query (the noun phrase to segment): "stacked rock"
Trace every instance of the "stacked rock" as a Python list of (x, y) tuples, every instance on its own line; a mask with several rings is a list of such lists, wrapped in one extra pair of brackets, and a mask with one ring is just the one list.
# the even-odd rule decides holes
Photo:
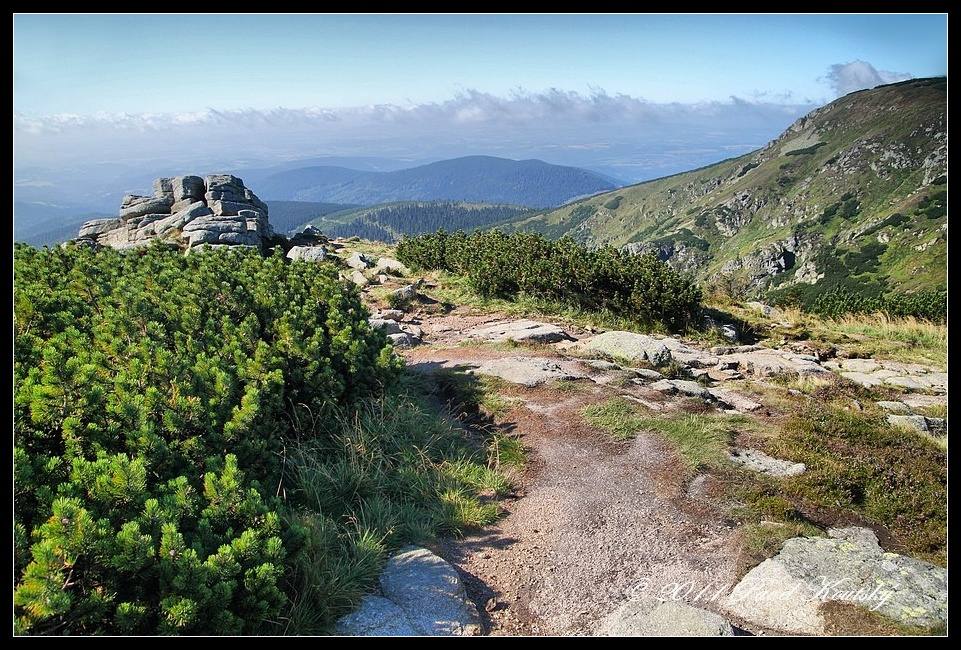
[(158, 238), (177, 242), (189, 249), (201, 246), (261, 246), (264, 239), (272, 234), (268, 219), (268, 207), (237, 176), (218, 174), (202, 178), (198, 176), (182, 176), (155, 179), (153, 196), (124, 195), (117, 219), (99, 219), (86, 222), (80, 229), (78, 240), (92, 241), (100, 245), (123, 249), (141, 247)]

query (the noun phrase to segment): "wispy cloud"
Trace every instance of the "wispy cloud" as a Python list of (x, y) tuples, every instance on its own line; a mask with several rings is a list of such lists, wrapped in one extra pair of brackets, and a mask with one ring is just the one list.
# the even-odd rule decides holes
[(830, 66), (826, 79), (838, 96), (859, 90), (872, 88), (876, 86), (910, 79), (914, 76), (907, 73), (878, 70), (868, 62), (860, 60), (856, 60), (848, 63), (840, 63)]
[[(587, 94), (557, 89), (535, 92), (518, 89), (504, 96), (468, 89), (445, 101), (403, 105), (384, 104), (335, 109), (323, 107), (201, 111), (180, 113), (102, 113), (87, 115), (15, 115), (15, 161), (19, 171), (42, 169), (57, 183), (65, 173), (83, 173), (87, 183), (96, 166), (158, 174), (200, 169), (228, 169), (253, 162), (262, 166), (283, 160), (335, 156), (365, 156), (422, 161), (484, 153), (514, 158), (540, 158), (554, 163), (589, 167), (636, 181), (699, 166), (762, 146), (814, 106), (807, 103), (791, 103), (732, 97), (727, 100), (698, 103), (654, 103), (638, 97), (595, 90)], [(115, 177), (104, 178), (104, 188), (117, 183)]]

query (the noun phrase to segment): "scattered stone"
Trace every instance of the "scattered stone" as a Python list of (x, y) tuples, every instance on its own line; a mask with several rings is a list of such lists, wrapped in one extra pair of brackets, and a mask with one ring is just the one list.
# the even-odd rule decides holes
[(901, 428), (926, 433), (940, 437), (946, 435), (947, 429), (946, 420), (939, 418), (931, 418), (920, 415), (897, 415), (893, 414), (886, 417), (888, 423)]
[(416, 283), (407, 285), (393, 291), (390, 295), (392, 300), (399, 304), (407, 304), (418, 296), (418, 290), (421, 284), (421, 280)]
[(368, 321), (373, 328), (382, 330), (387, 334), (394, 334), (399, 333), (402, 331), (400, 326), (397, 321), (385, 319), (371, 318)]
[(825, 373), (831, 372), (818, 363), (789, 352), (773, 349), (761, 348), (745, 351), (737, 351), (719, 356), (718, 362), (737, 363), (736, 367), (747, 375), (763, 378), (784, 374), (796, 376)]
[(736, 448), (728, 455), (731, 461), (753, 471), (777, 477), (787, 477), (799, 475), (806, 470), (805, 464), (774, 458), (759, 450), (742, 448)]
[(901, 397), (901, 401), (910, 408), (914, 409), (923, 408), (927, 408), (935, 406), (946, 406), (946, 396), (942, 395), (932, 396), (934, 395), (910, 394)]
[(895, 414), (906, 415), (910, 414), (910, 409), (905, 403), (898, 401), (879, 401), (875, 403), (880, 407)]
[(356, 636), (394, 635), (453, 636), (472, 636), (481, 634), (480, 618), (475, 605), (469, 599), (457, 572), (450, 564), (424, 548), (407, 547), (391, 558), (387, 563), (380, 577), (380, 586), (383, 596), (367, 596), (359, 609), (339, 620), (336, 629), (341, 634)]
[(737, 341), (739, 337), (737, 329), (733, 325), (725, 324), (720, 327), (720, 333), (722, 337), (730, 341), (735, 342)]
[(703, 398), (707, 398), (711, 396), (709, 390), (697, 382), (686, 380), (663, 379), (650, 385), (651, 389), (671, 394), (678, 393), (693, 397)]
[(495, 341), (509, 341), (539, 343), (552, 343), (564, 340), (573, 340), (563, 329), (555, 325), (531, 320), (517, 320), (515, 321), (505, 321), (469, 330), (466, 334), (467, 338)]
[(865, 528), (829, 529), (829, 538), (792, 538), (785, 542), (780, 552), (751, 570), (726, 598), (724, 605), (732, 614), (767, 628), (793, 634), (823, 634), (827, 625), (819, 609), (822, 602), (831, 601), (847, 602), (871, 608), (903, 624), (924, 627), (945, 626), (947, 611), (947, 588), (946, 569), (909, 557), (882, 551), (874, 532)]
[(623, 369), (620, 365), (604, 360), (589, 360), (584, 362), (585, 365), (596, 370), (608, 372), (609, 371), (618, 371)]
[(921, 381), (917, 378), (913, 377), (903, 377), (895, 376), (893, 377), (886, 377), (881, 380), (881, 383), (902, 387), (911, 390), (921, 390), (927, 387), (926, 382)]
[(379, 318), (396, 321), (402, 320), (404, 313), (403, 311), (396, 309), (387, 309), (379, 312)]
[(584, 378), (586, 376), (570, 366), (571, 364), (563, 364), (549, 359), (526, 357), (508, 357), (484, 362), (472, 371), (481, 374), (495, 376), (512, 383), (520, 384), (529, 387), (533, 387), (549, 381)]
[(651, 380), (656, 381), (664, 378), (663, 374), (654, 370), (642, 368), (630, 368), (629, 370), (636, 378), (644, 380)]
[(735, 410), (742, 413), (754, 412), (761, 408), (762, 404), (754, 401), (741, 394), (731, 390), (722, 388), (712, 388), (707, 390), (710, 395), (718, 401), (723, 403), (729, 406)]
[(373, 265), (372, 260), (368, 256), (358, 252), (353, 252), (345, 261), (348, 267), (361, 271), (365, 270)]
[(780, 312), (773, 307), (757, 301), (746, 302), (746, 306), (751, 308), (759, 312), (764, 316), (768, 318), (780, 318)]
[(355, 270), (349, 275), (349, 279), (356, 285), (361, 288), (366, 287), (369, 283), (368, 279), (361, 271)]
[(388, 338), (395, 347), (412, 347), (421, 343), (420, 338), (415, 336), (410, 333), (404, 331), (400, 332), (388, 334)]
[(691, 606), (682, 602), (642, 596), (629, 600), (599, 622), (595, 631), (596, 636), (733, 636), (733, 628), (726, 620), (717, 614)]
[(323, 246), (293, 246), (288, 252), (286, 257), (292, 260), (301, 260), (311, 262), (317, 262), (325, 260), (329, 254)]
[(411, 271), (402, 263), (395, 259), (387, 257), (380, 257), (374, 267), (374, 273), (382, 273), (398, 275), (407, 275)]

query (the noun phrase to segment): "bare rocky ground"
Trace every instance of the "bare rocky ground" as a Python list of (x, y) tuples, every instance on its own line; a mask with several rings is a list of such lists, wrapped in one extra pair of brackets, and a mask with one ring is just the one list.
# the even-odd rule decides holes
[[(485, 632), (492, 635), (603, 635), (605, 621), (651, 595), (720, 614), (741, 633), (822, 633), (827, 627), (810, 598), (803, 603), (808, 618), (801, 622), (779, 620), (777, 612), (752, 620), (752, 611), (732, 604), (728, 595), (742, 577), (737, 566), (742, 543), (719, 484), (709, 475), (691, 476), (670, 444), (657, 433), (641, 431), (630, 441), (616, 442), (581, 418), (583, 407), (621, 394), (659, 412), (690, 408), (693, 398), (714, 411), (766, 417), (769, 410), (741, 388), (775, 374), (793, 372), (800, 376), (841, 374), (853, 381), (883, 382), (926, 393), (921, 402), (944, 400), (945, 374), (915, 365), (847, 362), (823, 364), (817, 357), (796, 351), (737, 346), (705, 349), (670, 338), (596, 336), (595, 332), (560, 323), (514, 318), (459, 307), (445, 313), (434, 305), (414, 306), (400, 314), (387, 311), (377, 322), (388, 321), (411, 371), (432, 373), (443, 367), (496, 376), (509, 382), (516, 405), (496, 420), (498, 426), (520, 437), (528, 453), (528, 464), (516, 481), (516, 494), (500, 503), (505, 514), (495, 525), (459, 538), (441, 540), (431, 549), (456, 567), (481, 616)], [(719, 392), (706, 392), (702, 384), (658, 378), (656, 371), (631, 371), (626, 362), (651, 360), (665, 353), (695, 374), (707, 374)], [(732, 459), (762, 473), (791, 475), (805, 468), (747, 450), (732, 449)], [(753, 581), (784, 580), (791, 568), (774, 557), (750, 574)], [(407, 280), (380, 277), (387, 286), (403, 288)], [(618, 362), (589, 360), (607, 357), (612, 350), (624, 352)], [(941, 574), (923, 577), (936, 588)], [(645, 631), (652, 628), (643, 626), (608, 628)], [(806, 576), (787, 576), (800, 584)]]

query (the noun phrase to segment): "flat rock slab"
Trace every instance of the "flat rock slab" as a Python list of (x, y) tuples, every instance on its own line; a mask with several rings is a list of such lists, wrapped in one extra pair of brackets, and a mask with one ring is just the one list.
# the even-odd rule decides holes
[(612, 358), (623, 359), (629, 362), (646, 361), (658, 366), (669, 363), (672, 359), (671, 351), (664, 341), (647, 335), (621, 331), (612, 331), (602, 333), (580, 342), (577, 347), (584, 352), (600, 353)]
[(831, 363), (830, 367), (846, 378), (865, 387), (884, 385), (896, 386), (914, 391), (927, 390), (945, 394), (947, 385), (947, 373), (924, 365), (869, 359), (843, 359)]
[(777, 477), (786, 477), (799, 475), (807, 469), (803, 463), (797, 463), (772, 457), (759, 450), (740, 448), (736, 448), (728, 455), (731, 461), (753, 471)]
[(363, 600), (359, 609), (339, 620), (336, 629), (339, 634), (355, 636), (398, 635), (447, 636), (472, 636), (481, 634), (480, 617), (474, 604), (468, 598), (457, 571), (446, 561), (424, 548), (407, 547), (391, 558), (387, 563), (380, 577), (382, 596), (368, 596)]
[(649, 597), (638, 597), (630, 600), (600, 621), (595, 632), (597, 636), (733, 636), (733, 628), (725, 619), (717, 614), (673, 600), (661, 600)]
[(719, 355), (718, 364), (723, 363), (727, 368), (736, 367), (745, 374), (761, 378), (784, 374), (798, 376), (831, 372), (807, 355), (798, 355), (787, 351), (763, 348), (744, 352), (734, 352), (724, 355)]
[(574, 340), (564, 330), (557, 326), (552, 324), (530, 320), (517, 320), (515, 321), (504, 321), (471, 329), (466, 334), (467, 338), (494, 341), (507, 341), (541, 343), (553, 343), (565, 340)]
[(898, 401), (879, 401), (875, 403), (880, 407), (894, 414), (906, 415), (910, 414), (910, 409), (904, 402)]
[(730, 613), (762, 626), (787, 633), (806, 634), (823, 634), (827, 625), (818, 607), (824, 602), (832, 601), (851, 603), (874, 610), (903, 624), (928, 628), (946, 624), (947, 611), (947, 586), (946, 569), (909, 557), (883, 551), (874, 532), (865, 528), (829, 529), (829, 537), (800, 537), (787, 540), (778, 554), (749, 571), (725, 599), (724, 606)]
[(927, 408), (935, 406), (946, 406), (947, 402), (946, 395), (934, 395), (908, 394), (901, 397), (901, 401), (909, 407), (913, 409), (922, 408)]
[(523, 357), (508, 357), (483, 362), (478, 366), (468, 371), (480, 374), (498, 377), (512, 383), (533, 387), (550, 381), (585, 378), (586, 375), (577, 370), (572, 362), (558, 361), (543, 358)]

